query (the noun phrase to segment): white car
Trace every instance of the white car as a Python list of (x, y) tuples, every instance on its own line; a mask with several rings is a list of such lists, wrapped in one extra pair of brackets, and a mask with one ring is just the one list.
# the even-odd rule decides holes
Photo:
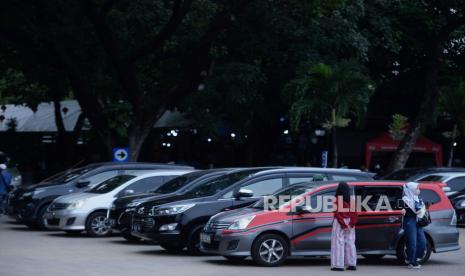
[(450, 196), (455, 194), (458, 192), (465, 191), (465, 172), (446, 172), (442, 173), (433, 173), (429, 175), (419, 179), (418, 181), (427, 181), (442, 182), (447, 184), (447, 186), (444, 190), (447, 196)]
[(111, 207), (112, 202), (119, 197), (133, 194), (146, 192), (155, 189), (162, 184), (175, 177), (188, 173), (193, 170), (159, 170), (152, 172), (139, 172), (135, 171), (116, 176), (102, 182), (91, 189), (86, 191), (62, 196), (57, 198), (51, 203), (43, 217), (45, 226), (49, 229), (56, 230), (62, 230), (68, 233), (78, 233), (85, 230), (89, 236), (98, 237), (107, 236), (111, 234), (111, 227), (107, 220), (107, 212)]

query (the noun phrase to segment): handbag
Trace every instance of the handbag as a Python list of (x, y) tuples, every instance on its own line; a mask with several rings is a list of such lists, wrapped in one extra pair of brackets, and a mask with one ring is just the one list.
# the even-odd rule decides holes
[(428, 208), (426, 208), (425, 215), (421, 218), (417, 220), (417, 226), (421, 227), (425, 227), (431, 224), (431, 219), (430, 214)]

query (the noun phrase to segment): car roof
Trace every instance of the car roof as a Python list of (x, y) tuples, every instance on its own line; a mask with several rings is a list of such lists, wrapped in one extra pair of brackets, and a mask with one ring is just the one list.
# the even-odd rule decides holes
[(92, 163), (82, 167), (80, 168), (89, 167), (93, 167), (97, 168), (106, 167), (114, 168), (112, 167), (119, 168), (133, 167), (148, 168), (157, 168), (164, 169), (162, 168), (168, 169), (172, 168), (177, 169), (194, 169), (194, 167), (190, 166), (174, 164), (158, 163), (135, 162), (126, 162), (122, 163), (112, 162), (99, 162), (95, 163)]
[(173, 173), (175, 173), (181, 175), (188, 173), (195, 172), (192, 170), (159, 170), (155, 171), (149, 171), (151, 172), (143, 171), (136, 171), (128, 173), (128, 175), (134, 175), (140, 177), (147, 177), (156, 176), (173, 175)]
[[(372, 181), (346, 181), (347, 184), (351, 186), (398, 186), (400, 187), (409, 182), (407, 181), (389, 181), (379, 180), (376, 180)], [(310, 182), (295, 184), (291, 186), (311, 186), (313, 187), (317, 185), (320, 188), (325, 188), (331, 186), (337, 185), (340, 181), (324, 181), (320, 182)], [(421, 182), (422, 187), (436, 187), (440, 188), (443, 183), (433, 182)]]
[(256, 175), (262, 174), (275, 173), (286, 173), (313, 172), (334, 173), (356, 174), (366, 175), (369, 176), (369, 173), (360, 171), (361, 170), (355, 169), (350, 169), (330, 168), (308, 167), (281, 167), (279, 168), (270, 168), (256, 173)]
[(424, 176), (424, 177), (435, 176), (452, 177), (461, 176), (465, 176), (465, 171), (463, 172), (441, 172), (429, 174)]

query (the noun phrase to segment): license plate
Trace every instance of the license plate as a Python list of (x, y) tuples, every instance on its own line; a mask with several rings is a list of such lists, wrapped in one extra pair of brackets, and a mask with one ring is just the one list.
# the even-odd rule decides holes
[(134, 224), (133, 222), (132, 227), (132, 231), (135, 232), (141, 232), (141, 225), (139, 224)]
[(211, 236), (203, 233), (202, 232), (200, 237), (202, 242), (205, 243), (210, 244), (211, 242)]

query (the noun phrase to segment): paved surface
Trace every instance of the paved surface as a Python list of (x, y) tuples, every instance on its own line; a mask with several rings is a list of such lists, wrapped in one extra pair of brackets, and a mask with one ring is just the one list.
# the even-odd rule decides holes
[(101, 239), (82, 236), (70, 236), (60, 232), (44, 232), (30, 230), (24, 226), (16, 224), (5, 217), (0, 217), (0, 276), (21, 275), (35, 276), (46, 275), (154, 275), (235, 275), (262, 275), (278, 275), (282, 276), (299, 275), (338, 275), (342, 274), (373, 275), (379, 276), (386, 275), (430, 275), (449, 276), (465, 274), (465, 229), (461, 229), (461, 251), (438, 254), (433, 254), (428, 264), (424, 266), (421, 272), (410, 270), (403, 266), (399, 266), (393, 257), (387, 257), (379, 261), (368, 261), (360, 257), (358, 271), (336, 272), (329, 271), (329, 259), (294, 259), (287, 262), (282, 267), (272, 268), (255, 267), (249, 259), (240, 264), (232, 264), (217, 256), (195, 257), (184, 255), (173, 255), (163, 251), (160, 247), (142, 244), (129, 244), (117, 236)]

